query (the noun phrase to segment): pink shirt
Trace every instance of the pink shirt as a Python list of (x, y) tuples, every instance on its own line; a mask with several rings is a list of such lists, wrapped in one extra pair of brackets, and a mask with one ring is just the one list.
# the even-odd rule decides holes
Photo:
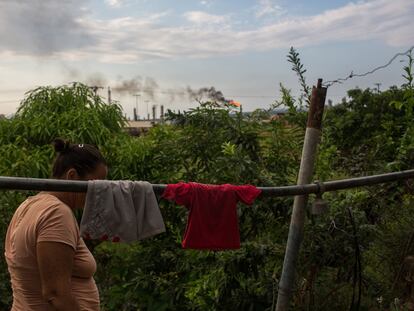
[(14, 215), (7, 230), (5, 245), (5, 255), (11, 279), (13, 294), (13, 302), (12, 311), (41, 311), (50, 310), (49, 304), (43, 300), (42, 295), (41, 284), (36, 255), (36, 243), (43, 241), (64, 243), (72, 247), (75, 251), (71, 282), (72, 288), (72, 293), (82, 310), (94, 311), (99, 310), (99, 294), (93, 276), (96, 270), (96, 262), (80, 236), (78, 225), (70, 208), (54, 196), (46, 193), (39, 193), (38, 195), (30, 197), (19, 206)]

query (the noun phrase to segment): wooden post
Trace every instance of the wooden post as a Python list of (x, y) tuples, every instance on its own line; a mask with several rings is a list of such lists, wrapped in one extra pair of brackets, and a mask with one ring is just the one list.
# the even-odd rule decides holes
[[(308, 197), (307, 195), (297, 195), (294, 199), (293, 207), (286, 249), (281, 278), (279, 284), (278, 297), (275, 311), (284, 311), (288, 310), (295, 279), (296, 269), (296, 265), (303, 236), (305, 216), (305, 209)], [(326, 96), (327, 88), (322, 87), (322, 79), (318, 79), (317, 87), (314, 86), (312, 90), (311, 101), (308, 114), (307, 128), (306, 129), (301, 161), (297, 184), (302, 185), (309, 183), (312, 178), (317, 149), (321, 136), (321, 126), (324, 107)]]

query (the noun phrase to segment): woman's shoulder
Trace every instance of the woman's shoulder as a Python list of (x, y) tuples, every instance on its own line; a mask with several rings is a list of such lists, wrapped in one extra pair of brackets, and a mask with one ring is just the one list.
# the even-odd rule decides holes
[(28, 205), (30, 205), (30, 209), (32, 210), (42, 218), (54, 217), (59, 217), (66, 218), (70, 221), (74, 220), (73, 213), (69, 206), (68, 206), (52, 194), (42, 192), (32, 197), (28, 198)]
[(68, 208), (70, 211), (70, 209), (67, 205), (52, 194), (45, 192), (41, 192), (27, 199), (30, 200), (33, 205), (36, 204), (40, 204), (44, 206), (52, 206), (50, 207), (59, 206), (64, 206)]

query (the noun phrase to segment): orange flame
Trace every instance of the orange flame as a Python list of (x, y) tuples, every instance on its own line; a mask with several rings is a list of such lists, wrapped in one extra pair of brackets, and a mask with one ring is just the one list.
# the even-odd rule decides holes
[(234, 107), (239, 107), (242, 105), (240, 103), (233, 100), (232, 100), (228, 103), (231, 105), (236, 106)]

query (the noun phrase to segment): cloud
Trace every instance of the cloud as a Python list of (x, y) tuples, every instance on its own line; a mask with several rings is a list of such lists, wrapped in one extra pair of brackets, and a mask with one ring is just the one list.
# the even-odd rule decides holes
[(276, 1), (270, 0), (259, 0), (255, 10), (255, 15), (257, 18), (261, 18), (267, 16), (278, 16), (282, 15), (285, 11), (284, 10), (281, 6), (274, 3)]
[[(102, 62), (131, 63), (139, 60), (210, 57), (220, 55), (228, 55), (253, 51), (262, 51), (293, 46), (298, 47), (330, 43), (364, 40), (377, 40), (393, 46), (406, 46), (414, 44), (414, 0), (374, 0), (347, 4), (342, 7), (310, 16), (288, 17), (246, 30), (237, 30), (235, 16), (215, 15), (200, 11), (191, 11), (184, 14), (187, 24), (171, 26), (164, 23), (164, 17), (172, 12), (162, 12), (141, 18), (127, 17), (105, 20), (94, 19), (81, 7), (83, 0), (69, 0), (64, 2), (48, 0), (22, 0), (18, 1), (0, 0), (0, 38), (2, 43), (0, 50), (4, 54), (54, 55), (66, 60), (89, 59), (98, 60)], [(259, 14), (270, 14), (271, 8)], [(263, 1), (264, 8), (269, 2)]]
[(200, 11), (192, 11), (184, 13), (184, 17), (189, 21), (195, 24), (224, 24), (229, 18), (228, 16), (224, 16), (208, 14), (208, 13)]
[(125, 0), (105, 0), (105, 4), (106, 2), (109, 6), (117, 8), (122, 6), (124, 1)]
[(189, 27), (181, 26), (171, 27), (159, 26), (155, 21), (131, 19), (114, 21), (106, 25), (101, 25), (102, 31), (110, 31), (106, 36), (101, 31), (99, 35), (108, 41), (103, 50), (99, 46), (95, 52), (99, 55), (104, 54), (106, 61), (116, 61), (127, 62), (139, 59), (158, 58), (203, 57), (234, 54), (255, 50), (260, 51), (282, 48), (288, 48), (293, 45), (298, 47), (325, 43), (364, 40), (378, 40), (390, 45), (401, 46), (411, 45), (414, 41), (414, 33), (410, 29), (414, 29), (414, 2), (410, 0), (377, 0), (372, 1), (353, 3), (333, 10), (329, 10), (313, 16), (285, 18), (276, 22), (250, 30), (236, 30), (231, 27), (231, 19), (225, 16), (212, 15), (202, 12), (189, 12), (185, 15), (188, 20), (196, 24), (209, 23), (226, 23), (229, 27)]
[(89, 30), (83, 26), (82, 20), (88, 12), (82, 7), (86, 1), (78, 0), (59, 1), (51, 0), (21, 0), (17, 1), (9, 0), (0, 0), (0, 52), (11, 52), (19, 54), (43, 55), (61, 51), (66, 51), (72, 49), (81, 49), (95, 43), (94, 38), (90, 36)]
[(212, 3), (213, 5), (213, 0), (202, 0), (201, 2), (200, 0), (200, 4), (203, 6), (207, 7), (211, 7)]

